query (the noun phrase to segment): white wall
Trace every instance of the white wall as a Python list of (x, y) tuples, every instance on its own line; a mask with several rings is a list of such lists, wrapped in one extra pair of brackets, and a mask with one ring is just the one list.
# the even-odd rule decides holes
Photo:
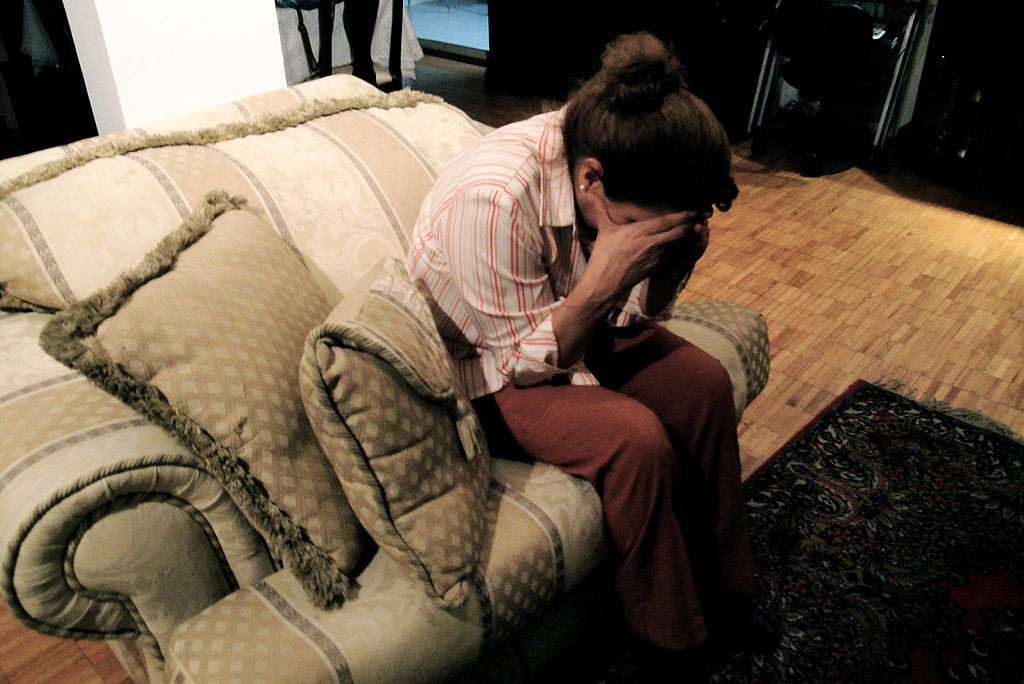
[(65, 6), (99, 132), (104, 133), (135, 127), (286, 85), (275, 3), (270, 0), (64, 0)]

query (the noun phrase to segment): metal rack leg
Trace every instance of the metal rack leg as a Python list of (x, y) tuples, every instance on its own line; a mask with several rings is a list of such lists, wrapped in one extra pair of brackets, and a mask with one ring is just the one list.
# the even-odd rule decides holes
[(764, 54), (747, 127), (747, 134), (751, 134), (757, 128), (761, 126), (768, 97), (772, 89), (772, 84), (774, 80), (776, 67), (776, 61), (771, 37), (769, 37)]
[(908, 18), (901, 41), (900, 50), (884, 103), (874, 138), (873, 145), (876, 150), (880, 150), (886, 142), (894, 111), (895, 97), (902, 92), (902, 84), (905, 74), (907, 56), (911, 50), (913, 33), (918, 11), (915, 7)]

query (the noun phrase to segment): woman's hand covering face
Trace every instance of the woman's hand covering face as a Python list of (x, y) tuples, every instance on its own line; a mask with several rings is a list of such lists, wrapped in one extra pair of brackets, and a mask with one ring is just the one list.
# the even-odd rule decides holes
[[(711, 211), (670, 211), (648, 208), (629, 203), (610, 201), (601, 190), (584, 194), (579, 203), (585, 219), (597, 233), (586, 269), (595, 269), (600, 281), (616, 295), (629, 289), (647, 277), (656, 269), (691, 268), (704, 252), (709, 240), (708, 220)], [(583, 202), (588, 202), (591, 206), (584, 207)]]

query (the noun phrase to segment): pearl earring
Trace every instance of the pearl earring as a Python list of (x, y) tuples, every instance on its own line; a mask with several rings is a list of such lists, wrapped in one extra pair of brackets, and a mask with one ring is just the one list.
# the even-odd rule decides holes
[(579, 187), (580, 190), (583, 191), (586, 189), (585, 184), (580, 184)]

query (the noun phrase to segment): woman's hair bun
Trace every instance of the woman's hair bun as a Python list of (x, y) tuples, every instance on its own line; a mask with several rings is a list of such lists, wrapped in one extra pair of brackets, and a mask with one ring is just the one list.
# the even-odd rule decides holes
[(562, 129), (566, 160), (571, 171), (581, 159), (592, 158), (600, 162), (605, 195), (612, 200), (629, 201), (644, 207), (706, 210), (711, 204), (725, 210), (738, 191), (731, 177), (732, 152), (726, 132), (708, 105), (686, 87), (684, 68), (666, 45), (649, 33), (621, 35), (604, 50), (601, 69), (577, 89), (566, 104)]
[(660, 108), (666, 97), (687, 88), (683, 67), (663, 42), (650, 33), (637, 33), (619, 36), (607, 46), (602, 56), (601, 74), (603, 78), (609, 108), (627, 113), (644, 113)]

